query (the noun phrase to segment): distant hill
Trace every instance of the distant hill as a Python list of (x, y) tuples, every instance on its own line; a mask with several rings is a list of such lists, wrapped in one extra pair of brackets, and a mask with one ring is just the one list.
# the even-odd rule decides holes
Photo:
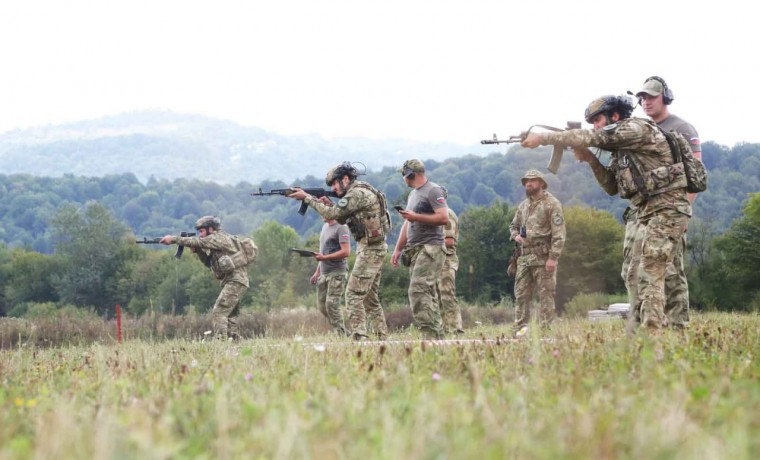
[(229, 184), (245, 181), (252, 183), (275, 179), (287, 182), (310, 175), (321, 178), (329, 166), (346, 160), (363, 162), (369, 170), (378, 170), (385, 166), (396, 166), (413, 157), (439, 160), (471, 154), (484, 155), (489, 153), (479, 145), (464, 146), (450, 143), (423, 143), (406, 140), (374, 140), (356, 137), (328, 139), (316, 135), (284, 136), (253, 127), (245, 127), (230, 121), (164, 111), (139, 111), (68, 124), (10, 131), (0, 135), (0, 171), (6, 174), (25, 173), (37, 176), (59, 177), (65, 174), (101, 177), (105, 175), (132, 173), (143, 183), (151, 177), (162, 179), (194, 178)]

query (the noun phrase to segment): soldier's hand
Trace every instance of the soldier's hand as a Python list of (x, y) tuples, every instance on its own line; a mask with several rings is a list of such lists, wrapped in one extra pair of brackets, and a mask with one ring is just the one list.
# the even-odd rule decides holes
[(587, 148), (583, 147), (581, 148), (573, 148), (574, 155), (576, 160), (580, 162), (590, 162), (595, 158), (594, 154)]
[(556, 271), (557, 265), (557, 260), (549, 259), (548, 259), (545, 265), (546, 272), (548, 273), (552, 273)]
[(158, 242), (165, 245), (169, 245), (173, 244), (174, 240), (174, 236), (172, 235), (166, 235)]
[(326, 196), (322, 196), (318, 198), (318, 201), (328, 206), (333, 206), (333, 202)]
[(306, 192), (299, 188), (294, 188), (292, 193), (289, 194), (288, 197), (291, 198), (298, 200), (303, 200), (308, 195)]
[(529, 133), (525, 139), (521, 143), (521, 147), (531, 148), (535, 148), (542, 145), (543, 137), (542, 133)]
[(516, 235), (514, 240), (516, 243), (523, 244), (524, 242), (524, 240), (522, 236), (518, 234), (519, 235)]
[(399, 250), (395, 249), (392, 255), (391, 263), (394, 267), (398, 267), (399, 265), (399, 258), (401, 253)]
[(317, 283), (318, 279), (318, 275), (319, 274), (315, 273), (311, 276), (310, 281), (310, 283), (313, 285)]

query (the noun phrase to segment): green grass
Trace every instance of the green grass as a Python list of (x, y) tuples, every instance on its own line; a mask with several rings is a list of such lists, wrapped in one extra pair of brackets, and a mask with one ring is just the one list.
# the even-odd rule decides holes
[[(500, 339), (496, 342), (439, 346), (423, 343), (363, 345), (319, 335), (287, 339), (255, 339), (236, 344), (182, 340), (155, 342), (134, 340), (119, 344), (42, 348), (18, 347), (0, 352), (0, 458), (284, 458), (345, 459), (660, 458), (751, 459), (760, 456), (760, 318), (756, 315), (696, 314), (688, 331), (626, 337), (623, 322), (558, 321), (551, 330), (537, 335), (538, 328), (519, 341), (503, 340), (507, 326), (486, 326), (468, 330), (465, 338)], [(414, 332), (392, 334), (391, 340), (415, 339)]]

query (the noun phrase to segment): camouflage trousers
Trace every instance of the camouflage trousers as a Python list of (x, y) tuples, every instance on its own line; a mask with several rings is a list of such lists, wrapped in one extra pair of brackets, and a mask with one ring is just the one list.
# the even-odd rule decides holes
[(347, 275), (345, 271), (338, 271), (319, 276), (316, 284), (317, 290), (317, 305), (319, 310), (328, 320), (333, 331), (342, 336), (346, 336), (347, 332), (344, 322), (343, 314), (341, 310), (341, 299), (344, 293), (344, 288), (346, 284)]
[(444, 262), (438, 289), (439, 294), (438, 298), (444, 333), (452, 333), (463, 332), (462, 319), (461, 312), (456, 295), (456, 275), (458, 268), (458, 258), (456, 254), (451, 255), (447, 254)]
[(425, 337), (431, 339), (439, 339), (443, 338), (442, 320), (438, 302), (438, 287), (445, 258), (445, 254), (443, 245), (428, 244), (417, 250), (411, 260), (410, 269), (410, 283), (408, 291), (409, 300), (415, 324)]
[(514, 326), (516, 330), (529, 324), (532, 315), (531, 310), (534, 294), (537, 295), (539, 303), (538, 320), (541, 325), (547, 325), (553, 321), (555, 314), (556, 270), (550, 273), (545, 270), (545, 258), (534, 255), (525, 255), (518, 259), (515, 281), (515, 300), (516, 308)]
[[(666, 299), (664, 312), (668, 319), (668, 324), (675, 327), (684, 327), (688, 325), (689, 319), (689, 298), (688, 283), (684, 267), (684, 255), (686, 251), (686, 234), (684, 233), (676, 245), (673, 262), (667, 265), (664, 287)], [(638, 304), (638, 276), (644, 233), (641, 229), (643, 224), (637, 220), (635, 211), (624, 215), (626, 226), (624, 243), (623, 247), (624, 257), (621, 275), (625, 283), (632, 312), (630, 317), (634, 326), (641, 321), (640, 311), (636, 310)]]
[(369, 322), (373, 331), (380, 340), (386, 340), (388, 332), (387, 325), (379, 296), (379, 287), (383, 264), (387, 251), (387, 246), (384, 242), (381, 246), (375, 245), (369, 247), (365, 244), (359, 243), (357, 247), (357, 256), (347, 284), (346, 295), (346, 302), (348, 313), (348, 323), (349, 331), (355, 339), (368, 338), (367, 322)]
[(627, 278), (629, 285), (629, 296), (635, 295), (630, 320), (632, 326), (640, 323), (651, 328), (665, 328), (669, 323), (666, 308), (667, 302), (665, 280), (668, 269), (674, 262), (676, 254), (682, 244), (685, 230), (689, 217), (676, 211), (664, 210), (644, 220), (639, 219), (635, 225), (636, 229)]
[(238, 339), (240, 338), (237, 320), (240, 314), (240, 303), (248, 288), (244, 285), (234, 281), (230, 281), (223, 285), (212, 311), (212, 318), (215, 338), (226, 340), (228, 338)]

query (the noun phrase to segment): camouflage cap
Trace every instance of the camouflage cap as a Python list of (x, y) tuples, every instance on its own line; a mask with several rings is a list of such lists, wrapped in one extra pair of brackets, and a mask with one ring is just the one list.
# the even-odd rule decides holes
[(521, 178), (521, 182), (524, 187), (528, 179), (539, 179), (543, 184), (542, 188), (547, 190), (548, 186), (545, 180), (543, 175), (540, 171), (533, 169), (527, 171), (523, 177)]
[(637, 97), (641, 97), (641, 95), (645, 93), (651, 96), (658, 96), (664, 92), (664, 87), (661, 81), (653, 78), (647, 80), (644, 85), (642, 89), (636, 94)]
[(411, 174), (418, 173), (424, 173), (425, 171), (424, 163), (418, 159), (412, 159), (406, 161), (403, 165), (398, 171), (405, 177), (409, 177)]

